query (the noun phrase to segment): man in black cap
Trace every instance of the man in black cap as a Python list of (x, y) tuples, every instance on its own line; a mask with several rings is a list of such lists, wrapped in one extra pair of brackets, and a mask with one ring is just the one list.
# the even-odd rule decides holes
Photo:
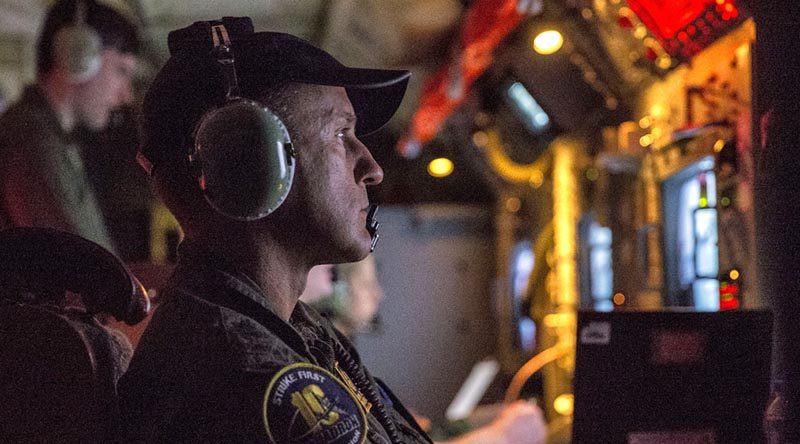
[[(372, 220), (366, 187), (380, 183), (384, 173), (357, 136), (376, 130), (388, 121), (402, 100), (409, 72), (347, 68), (323, 51), (293, 36), (276, 33), (254, 33), (249, 19), (225, 18), (215, 22), (200, 22), (169, 34), (170, 58), (155, 79), (145, 99), (141, 162), (151, 173), (158, 193), (177, 218), (185, 233), (176, 270), (120, 384), (119, 393), (131, 442), (424, 443), (429, 439), (394, 395), (366, 371), (351, 343), (299, 299), (313, 265), (360, 260), (374, 248), (376, 224)], [(508, 442), (526, 442), (513, 433), (542, 442), (541, 412), (531, 406), (516, 405), (488, 429)], [(480, 430), (472, 442), (492, 443)]]

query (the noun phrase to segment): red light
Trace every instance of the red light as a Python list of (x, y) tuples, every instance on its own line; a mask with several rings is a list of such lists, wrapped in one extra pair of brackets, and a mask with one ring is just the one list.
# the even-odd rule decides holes
[(731, 299), (727, 301), (720, 301), (720, 309), (721, 311), (738, 309), (740, 306), (738, 299), (734, 298)]
[(738, 283), (732, 282), (729, 283), (724, 281), (720, 283), (720, 310), (731, 310), (740, 308), (739, 294), (740, 288)]
[(735, 283), (721, 283), (720, 288), (720, 294), (723, 296), (734, 297), (738, 296), (739, 290), (739, 285)]

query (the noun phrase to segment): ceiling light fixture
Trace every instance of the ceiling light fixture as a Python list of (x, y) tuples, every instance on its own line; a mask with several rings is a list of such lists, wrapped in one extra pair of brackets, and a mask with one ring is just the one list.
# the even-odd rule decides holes
[(440, 157), (432, 160), (428, 165), (427, 169), (429, 174), (433, 177), (438, 178), (443, 178), (449, 176), (453, 172), (454, 168), (453, 162), (449, 159), (444, 157)]
[(533, 49), (538, 53), (544, 55), (552, 54), (558, 51), (562, 46), (564, 42), (562, 34), (556, 30), (547, 30), (540, 33), (534, 38), (533, 45)]

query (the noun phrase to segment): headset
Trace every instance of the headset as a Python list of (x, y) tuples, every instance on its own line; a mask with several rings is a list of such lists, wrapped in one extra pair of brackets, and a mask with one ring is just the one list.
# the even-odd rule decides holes
[(225, 104), (205, 113), (195, 128), (193, 149), (189, 155), (189, 164), (208, 203), (218, 212), (231, 219), (245, 221), (261, 219), (276, 210), (286, 198), (291, 188), (295, 169), (295, 152), (287, 128), (279, 118), (266, 107), (254, 101), (241, 97), (236, 73), (234, 56), (229, 35), (225, 25), (219, 22), (208, 22), (213, 47), (211, 52), (221, 69), (225, 85)]
[(62, 27), (55, 33), (53, 41), (53, 61), (67, 72), (69, 80), (74, 83), (81, 83), (89, 80), (97, 74), (101, 67), (101, 59), (102, 41), (97, 32), (87, 24), (88, 9), (90, 0), (76, 0), (74, 22)]
[[(287, 128), (277, 115), (256, 101), (241, 97), (236, 71), (234, 55), (228, 30), (223, 22), (205, 22), (211, 37), (212, 48), (211, 53), (221, 70), (225, 88), (225, 100), (224, 104), (205, 113), (196, 126), (193, 135), (194, 141), (188, 157), (189, 168), (195, 176), (207, 202), (218, 212), (231, 219), (241, 221), (251, 221), (260, 219), (272, 213), (283, 203), (291, 189), (295, 170), (296, 153)], [(372, 239), (370, 251), (374, 250), (379, 237), (377, 232), (379, 224), (375, 217), (378, 206), (373, 204), (369, 208), (366, 227)]]

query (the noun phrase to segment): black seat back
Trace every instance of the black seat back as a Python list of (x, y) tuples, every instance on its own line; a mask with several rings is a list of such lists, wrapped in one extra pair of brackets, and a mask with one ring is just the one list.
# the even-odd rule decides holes
[[(0, 442), (61, 442), (104, 443), (116, 441), (120, 427), (115, 383), (127, 367), (133, 349), (122, 335), (101, 325), (94, 315), (107, 313), (132, 325), (146, 316), (149, 302), (143, 288), (120, 261), (106, 250), (82, 238), (53, 230), (32, 228), (17, 228), (0, 232), (0, 406)], [(81, 306), (70, 307), (67, 303), (68, 295), (77, 296)]]
[(95, 351), (91, 341), (83, 331), (65, 316), (40, 307), (21, 305), (4, 305), (0, 310), (0, 395), (4, 406), (0, 421), (0, 430), (3, 442), (111, 442), (116, 428), (114, 413), (116, 406), (109, 402), (113, 397), (106, 384), (102, 384)]

